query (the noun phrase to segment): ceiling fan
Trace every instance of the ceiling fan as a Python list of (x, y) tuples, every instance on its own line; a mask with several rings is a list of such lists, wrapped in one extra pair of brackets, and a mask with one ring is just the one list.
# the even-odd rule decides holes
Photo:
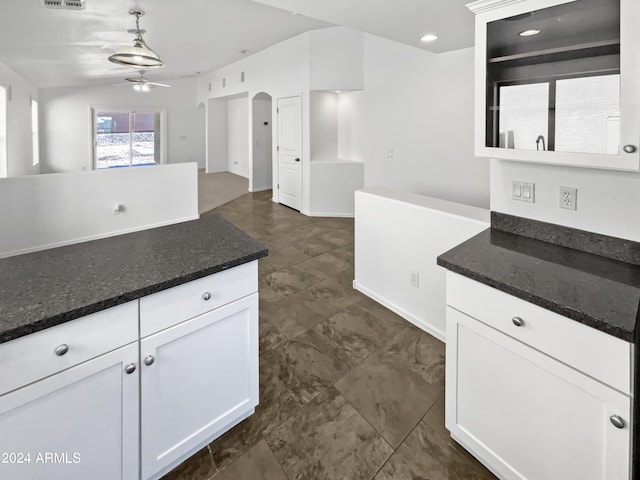
[[(125, 78), (126, 81), (132, 83), (134, 90), (138, 91), (147, 92), (152, 88), (157, 86), (160, 87), (170, 87), (170, 85), (161, 83), (153, 82), (144, 76), (145, 70), (139, 70), (139, 76), (130, 78)], [(121, 85), (128, 85), (126, 84), (118, 84)]]

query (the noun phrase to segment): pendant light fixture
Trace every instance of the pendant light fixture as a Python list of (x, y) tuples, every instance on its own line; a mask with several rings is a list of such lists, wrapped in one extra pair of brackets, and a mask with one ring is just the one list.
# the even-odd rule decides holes
[(164, 66), (164, 64), (156, 53), (148, 47), (142, 36), (146, 31), (139, 29), (139, 18), (145, 14), (142, 10), (132, 10), (128, 13), (136, 17), (136, 29), (127, 31), (136, 35), (132, 47), (124, 47), (109, 57), (108, 60), (117, 64), (135, 68), (142, 68), (146, 69), (153, 68), (159, 68)]

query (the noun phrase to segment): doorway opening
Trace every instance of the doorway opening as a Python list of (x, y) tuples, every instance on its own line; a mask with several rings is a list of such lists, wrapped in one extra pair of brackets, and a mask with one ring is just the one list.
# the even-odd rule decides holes
[(272, 147), (273, 143), (272, 112), (272, 97), (263, 91), (253, 96), (252, 103), (252, 173), (250, 190), (254, 192), (272, 189), (273, 183), (273, 152)]

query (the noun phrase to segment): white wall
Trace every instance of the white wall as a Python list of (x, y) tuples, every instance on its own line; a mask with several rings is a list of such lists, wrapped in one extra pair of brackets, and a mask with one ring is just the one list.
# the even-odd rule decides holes
[(310, 72), (310, 82), (309, 89), (314, 90), (361, 90), (364, 86), (363, 59), (363, 34), (358, 31), (339, 27), (315, 30), (310, 33), (310, 60), (309, 64)]
[(122, 108), (167, 107), (167, 163), (196, 162), (203, 168), (205, 164), (205, 109), (196, 107), (196, 79), (170, 80), (171, 88), (156, 87), (149, 92), (137, 92), (127, 85), (116, 86), (112, 85), (87, 87), (40, 89), (40, 102), (43, 142), (42, 149), (42, 170), (45, 173), (90, 170), (92, 166), (91, 151), (91, 106)]
[(228, 130), (228, 170), (232, 173), (248, 178), (249, 174), (249, 103), (247, 95), (239, 98), (233, 98), (228, 100), (227, 112)]
[[(2, 230), (0, 237), (0, 257), (12, 255), (154, 227), (198, 218), (197, 191), (197, 163), (184, 163), (177, 165), (153, 166), (149, 167), (38, 175), (15, 178), (0, 179), (0, 205), (9, 205), (13, 207), (0, 209), (0, 223)], [(115, 204), (123, 204), (124, 210), (118, 215), (113, 214)]]
[[(529, 218), (636, 241), (640, 241), (640, 173), (545, 165), (506, 161), (492, 160), (491, 167), (491, 209), (508, 214)], [(511, 200), (511, 180), (535, 182), (535, 204)], [(573, 211), (559, 208), (559, 186), (577, 187), (577, 210)]]
[[(489, 210), (378, 187), (356, 192), (355, 243), (355, 274), (354, 287), (439, 339), (445, 341), (445, 311), (446, 305), (445, 270), (436, 264), (437, 256), (488, 227), (489, 223)], [(410, 282), (412, 270), (419, 272), (419, 287), (413, 286)]]
[(272, 188), (272, 166), (273, 162), (272, 135), (273, 124), (272, 113), (272, 99), (267, 97), (266, 94), (258, 94), (257, 98), (254, 98), (252, 102), (252, 122), (253, 150), (252, 167), (253, 165), (252, 191), (258, 191)]
[(338, 150), (337, 146), (338, 138), (338, 120), (337, 99), (338, 95), (334, 92), (310, 92), (310, 153), (311, 161), (320, 160), (336, 160), (338, 157)]
[(315, 160), (310, 163), (311, 171), (311, 188), (310, 211), (305, 213), (311, 216), (342, 217), (353, 217), (355, 213), (355, 204), (354, 197), (356, 191), (364, 187), (364, 164), (360, 162), (354, 162), (343, 160), (331, 160), (327, 161)]
[[(489, 206), (489, 160), (475, 158), (473, 151), (473, 109), (474, 53), (472, 48), (441, 54), (435, 54), (378, 37), (366, 34), (364, 38), (364, 63), (365, 85), (364, 91), (341, 93), (339, 103), (338, 153), (340, 157), (365, 162), (365, 186), (380, 185), (485, 208)], [(386, 157), (389, 149), (394, 151), (394, 159)]]
[(228, 104), (227, 100), (217, 99), (211, 99), (207, 100), (206, 119), (206, 173), (225, 172), (228, 168)]
[(4, 64), (0, 63), (0, 84), (11, 91), (11, 97), (7, 103), (7, 174), (11, 177), (35, 174), (40, 172), (40, 164), (34, 166), (32, 154), (31, 103), (32, 98), (38, 100), (38, 91), (35, 85), (19, 75)]

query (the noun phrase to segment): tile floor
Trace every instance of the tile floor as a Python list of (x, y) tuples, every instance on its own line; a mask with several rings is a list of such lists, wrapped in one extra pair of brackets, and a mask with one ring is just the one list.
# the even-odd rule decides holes
[(306, 217), (293, 210), (270, 202), (271, 191), (246, 195), (214, 210), (269, 247), (269, 256), (260, 261), (260, 403), (254, 415), (219, 438), (165, 476), (163, 480), (291, 480), (426, 479), (488, 480), (496, 478), (466, 452), (452, 441), (444, 427), (444, 345), (352, 288), (354, 257), (354, 219)]

